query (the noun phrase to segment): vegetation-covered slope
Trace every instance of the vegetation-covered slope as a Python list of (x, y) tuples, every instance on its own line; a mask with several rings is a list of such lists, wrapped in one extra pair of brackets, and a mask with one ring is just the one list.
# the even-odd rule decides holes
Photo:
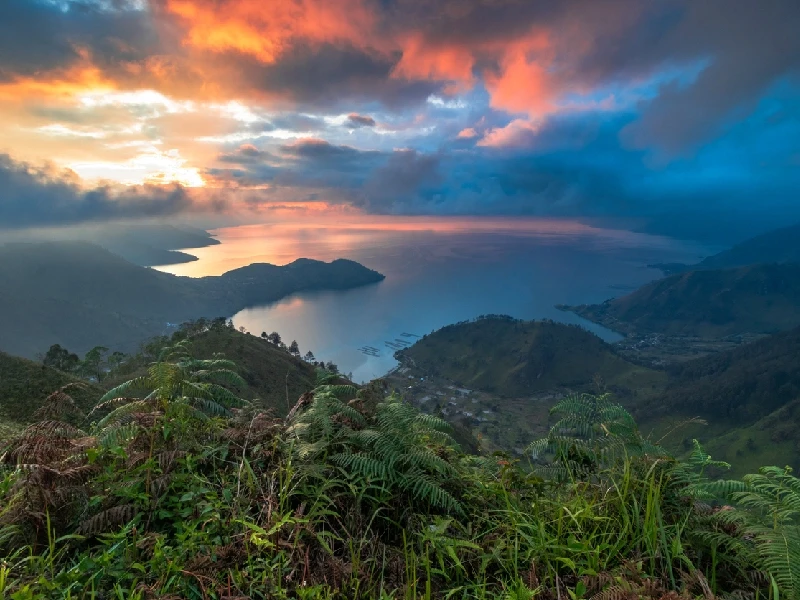
[(800, 468), (800, 448), (796, 435), (800, 427), (800, 327), (786, 332), (782, 332), (725, 352), (670, 366), (667, 388), (638, 409), (637, 415), (645, 427), (655, 426), (662, 433), (677, 421), (692, 417), (701, 417), (709, 423), (706, 427), (681, 428), (670, 437), (687, 446), (695, 436), (717, 457), (738, 466), (740, 473), (763, 464), (788, 464)]
[(689, 410), (712, 419), (722, 419), (743, 422), (751, 422), (765, 416), (800, 396), (800, 327), (789, 331), (776, 334), (730, 351), (675, 365), (670, 368), (670, 382), (659, 403), (671, 409)]
[[(35, 413), (42, 405), (46, 397), (67, 384), (82, 382), (77, 378), (68, 374), (32, 361), (0, 352), (0, 425), (16, 425), (27, 424), (35, 420)], [(83, 382), (85, 388), (73, 388), (70, 393), (79, 408), (87, 412), (96, 402), (102, 394), (103, 390), (97, 386)]]
[[(553, 407), (557, 420), (547, 436), (529, 445), (535, 464), (521, 465), (507, 457), (465, 455), (454, 446), (445, 422), (419, 413), (396, 397), (370, 398), (351, 387), (320, 380), (298, 400), (286, 421), (243, 403), (234, 390), (243, 385), (233, 361), (190, 357), (185, 341), (166, 349), (146, 376), (122, 383), (102, 397), (87, 431), (53, 420), (35, 423), (0, 447), (0, 594), (13, 598), (125, 597), (130, 598), (412, 599), (479, 598), (487, 599), (640, 598), (644, 600), (800, 596), (799, 480), (780, 468), (766, 468), (739, 481), (709, 482), (706, 474), (721, 467), (696, 446), (689, 459), (681, 462), (641, 437), (631, 416), (607, 396), (572, 395)], [(713, 510), (698, 498), (728, 502), (725, 511)]]
[(612, 347), (593, 334), (579, 327), (546, 321), (521, 321), (506, 317), (493, 316), (448, 326), (426, 336), (409, 348), (398, 352), (400, 361), (414, 366), (416, 371), (450, 380), (458, 385), (508, 397), (528, 396), (540, 391), (564, 388), (590, 388), (597, 379), (607, 384), (631, 386), (640, 377), (646, 378), (651, 373), (649, 369), (635, 366), (616, 354)]
[(226, 327), (209, 330), (191, 338), (189, 347), (193, 356), (201, 357), (221, 353), (224, 357), (238, 363), (240, 374), (247, 385), (241, 392), (242, 397), (249, 400), (259, 400), (259, 405), (274, 410), (275, 414), (285, 416), (298, 397), (314, 385), (316, 374), (314, 367), (263, 339), (256, 336), (242, 333)]
[(132, 264), (97, 246), (78, 242), (33, 244), (7, 244), (0, 247), (0, 331), (0, 348), (13, 354), (32, 357), (57, 343), (81, 354), (96, 345), (125, 350), (135, 349), (146, 338), (163, 333), (172, 324), (199, 317), (229, 316), (249, 305), (271, 302), (292, 293), (308, 290), (347, 288), (379, 281), (384, 277), (352, 261), (339, 260), (328, 263), (303, 259), (284, 266), (256, 264), (220, 276), (195, 279), (175, 276)]
[(612, 329), (629, 334), (655, 333), (710, 338), (750, 333), (773, 333), (800, 325), (800, 264), (774, 264), (715, 270), (700, 270), (669, 276), (646, 285), (631, 294), (596, 305), (561, 307)]
[(313, 386), (316, 378), (315, 367), (262, 338), (240, 332), (223, 324), (195, 331), (187, 339), (185, 327), (171, 336), (148, 341), (146, 352), (128, 357), (105, 374), (101, 382), (89, 381), (76, 374), (63, 372), (30, 360), (0, 352), (0, 426), (15, 427), (31, 423), (49, 395), (65, 385), (79, 383), (80, 387), (70, 387), (69, 393), (82, 413), (86, 415), (107, 389), (130, 377), (144, 376), (163, 348), (180, 340), (187, 340), (187, 351), (193, 357), (218, 356), (236, 361), (242, 385), (236, 388), (237, 394), (261, 408), (269, 409), (279, 416), (286, 416), (296, 398)]
[(736, 267), (766, 263), (800, 263), (800, 223), (787, 227), (778, 229), (753, 237), (733, 246), (729, 249), (708, 257), (697, 264), (693, 265), (672, 264), (666, 265), (657, 265), (669, 273), (702, 269), (715, 269)]

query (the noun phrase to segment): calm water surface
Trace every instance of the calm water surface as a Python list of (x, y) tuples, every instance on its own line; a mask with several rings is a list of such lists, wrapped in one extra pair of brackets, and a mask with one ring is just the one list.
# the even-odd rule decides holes
[[(402, 333), (422, 335), (447, 324), (488, 313), (500, 313), (526, 319), (549, 318), (564, 322), (581, 324), (610, 342), (620, 336), (573, 315), (556, 310), (553, 305), (592, 303), (622, 295), (661, 275), (645, 265), (657, 262), (694, 262), (710, 249), (666, 238), (617, 230), (595, 228), (567, 220), (370, 217), (350, 217), (337, 224), (308, 217), (275, 223), (235, 227), (213, 231), (222, 244), (206, 248), (186, 250), (200, 259), (196, 262), (159, 268), (179, 275), (200, 276), (220, 273), (255, 262), (285, 264), (299, 257), (327, 260), (350, 258), (386, 275), (384, 282), (348, 291), (299, 294), (269, 305), (250, 307), (233, 316), (234, 323), (255, 334), (278, 331), (286, 342), (297, 340), (303, 353), (311, 349), (318, 359), (332, 360), (359, 382), (378, 377), (397, 364), (385, 342), (403, 338)], [(358, 349), (366, 345), (379, 349), (379, 356), (367, 356)]]

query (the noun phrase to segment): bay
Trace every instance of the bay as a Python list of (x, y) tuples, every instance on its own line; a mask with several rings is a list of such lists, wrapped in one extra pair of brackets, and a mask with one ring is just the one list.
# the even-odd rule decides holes
[(575, 221), (560, 219), (418, 217), (306, 214), (265, 223), (226, 228), (212, 231), (222, 244), (205, 248), (184, 250), (198, 257), (199, 261), (158, 268), (180, 275), (196, 276), (213, 275), (256, 262), (285, 264), (302, 257), (328, 261), (338, 258), (353, 259), (387, 276), (381, 283), (351, 290), (297, 294), (270, 305), (249, 307), (232, 316), (234, 324), (256, 335), (278, 331), (286, 343), (296, 339), (303, 354), (310, 349), (318, 360), (332, 361), (361, 382), (383, 375), (395, 365), (394, 349), (444, 325), (486, 314), (505, 314), (524, 319), (549, 319), (582, 325), (608, 341), (618, 340), (620, 335), (555, 308), (555, 304), (594, 303), (627, 293), (662, 274), (646, 265), (654, 263), (695, 262), (710, 250), (693, 243), (617, 229), (594, 227)]

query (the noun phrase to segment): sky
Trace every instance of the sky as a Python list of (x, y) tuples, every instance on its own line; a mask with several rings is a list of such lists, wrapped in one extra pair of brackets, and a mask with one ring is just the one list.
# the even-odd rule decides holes
[(263, 221), (276, 211), (424, 215), (549, 216), (631, 220), (663, 232), (700, 237), (724, 230), (760, 229), (800, 218), (800, 2), (793, 0), (311, 0), (1, 0), (0, 5), (0, 229), (18, 229), (126, 218), (206, 215)]

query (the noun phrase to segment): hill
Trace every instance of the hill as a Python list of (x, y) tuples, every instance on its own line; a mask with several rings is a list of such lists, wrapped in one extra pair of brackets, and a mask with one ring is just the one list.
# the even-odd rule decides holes
[(758, 464), (790, 464), (800, 467), (800, 450), (795, 435), (800, 425), (800, 370), (796, 367), (800, 352), (800, 327), (779, 333), (729, 351), (671, 366), (668, 383), (663, 392), (641, 408), (638, 414), (643, 423), (670, 422), (697, 415), (708, 421), (709, 427), (691, 428), (681, 434), (683, 445), (688, 444), (692, 437), (699, 437), (716, 458), (735, 464), (741, 472)]
[(338, 259), (330, 263), (301, 259), (284, 266), (254, 264), (219, 276), (194, 279), (176, 276), (135, 265), (96, 245), (79, 242), (54, 242), (35, 244), (7, 244), (0, 247), (0, 332), (0, 349), (17, 355), (33, 357), (56, 342), (81, 354), (97, 344), (129, 352), (147, 338), (164, 333), (173, 324), (200, 317), (229, 316), (245, 307), (275, 301), (289, 294), (308, 290), (343, 289), (380, 281), (384, 276), (352, 261)]
[(783, 263), (800, 262), (800, 223), (787, 227), (778, 229), (753, 237), (733, 246), (729, 249), (708, 257), (694, 265), (688, 265), (677, 263), (652, 265), (661, 269), (667, 274), (683, 272), (690, 270), (728, 268), (767, 263)]
[[(0, 427), (12, 427), (29, 423), (34, 420), (34, 415), (49, 394), (68, 384), (81, 381), (68, 374), (32, 361), (0, 352)], [(95, 385), (87, 384), (85, 389), (74, 389), (69, 392), (79, 408), (86, 413), (102, 394), (102, 389)]]
[(773, 333), (800, 325), (800, 264), (772, 264), (715, 270), (699, 270), (671, 276), (651, 283), (624, 297), (608, 300), (598, 305), (558, 306), (590, 320), (626, 334), (650, 334), (681, 335), (705, 338), (719, 338), (736, 335)]
[(316, 371), (314, 367), (257, 336), (241, 333), (233, 329), (224, 327), (210, 329), (191, 338), (191, 349), (193, 356), (205, 358), (220, 352), (227, 359), (233, 360), (239, 367), (239, 372), (249, 387), (241, 391), (241, 397), (250, 400), (259, 400), (258, 404), (271, 409), (281, 416), (285, 416), (300, 396), (315, 386)]
[(182, 249), (201, 248), (221, 243), (205, 231), (181, 225), (172, 225), (147, 221), (138, 223), (134, 222), (92, 224), (47, 230), (3, 231), (3, 237), (8, 242), (72, 242), (81, 241), (96, 244), (112, 252), (137, 265), (146, 266), (174, 264), (195, 261), (195, 256), (178, 250)]
[[(257, 406), (272, 409), (276, 415), (285, 416), (301, 394), (315, 387), (316, 371), (314, 366), (294, 357), (286, 351), (259, 337), (242, 333), (224, 325), (210, 327), (190, 337), (190, 353), (197, 358), (207, 358), (220, 354), (236, 363), (238, 371), (247, 385), (237, 392), (242, 398), (253, 401)], [(49, 394), (67, 384), (80, 382), (85, 388), (70, 391), (79, 409), (86, 414), (106, 390), (130, 378), (146, 374), (148, 367), (155, 358), (151, 355), (134, 355), (118, 367), (100, 384), (88, 382), (75, 376), (27, 359), (0, 352), (0, 426), (13, 428), (33, 422), (35, 413)], [(183, 331), (179, 331), (170, 339), (164, 338), (151, 342), (151, 350), (172, 343), (184, 337)]]
[(617, 354), (612, 346), (580, 327), (547, 321), (521, 321), (506, 317), (491, 316), (444, 327), (424, 337), (412, 346), (397, 353), (398, 359), (404, 364), (413, 365), (415, 372), (450, 380), (457, 385), (507, 397), (529, 396), (538, 392), (568, 388), (591, 388), (598, 378), (610, 385), (627, 384), (626, 378), (650, 371), (633, 365)]

